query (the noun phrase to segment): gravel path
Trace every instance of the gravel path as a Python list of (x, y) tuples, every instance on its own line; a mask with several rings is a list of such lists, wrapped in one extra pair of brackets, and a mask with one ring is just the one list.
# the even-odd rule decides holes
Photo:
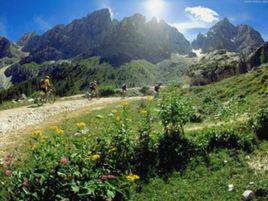
[[(17, 143), (18, 135), (22, 135), (26, 133), (22, 131), (27, 129), (39, 124), (43, 124), (48, 121), (53, 122), (53, 118), (57, 118), (61, 113), (65, 113), (69, 114), (70, 112), (82, 109), (86, 109), (86, 108), (91, 110), (98, 109), (105, 107), (106, 105), (122, 101), (122, 99), (113, 97), (111, 98), (104, 98), (96, 99), (89, 101), (87, 99), (73, 100), (62, 101), (54, 103), (53, 105), (47, 104), (41, 107), (37, 107), (33, 105), (31, 106), (27, 106), (6, 110), (0, 111), (0, 152), (8, 145), (13, 143)], [(132, 97), (124, 100), (135, 100), (140, 99), (143, 97)]]

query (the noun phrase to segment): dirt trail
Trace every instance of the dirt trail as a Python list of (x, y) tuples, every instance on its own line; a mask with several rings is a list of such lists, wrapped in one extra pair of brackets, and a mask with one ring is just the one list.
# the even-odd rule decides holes
[(216, 123), (215, 122), (213, 123), (205, 123), (198, 125), (193, 126), (192, 124), (190, 127), (188, 127), (186, 126), (185, 130), (188, 131), (192, 131), (201, 130), (205, 128), (210, 128), (214, 127), (223, 126), (227, 124), (230, 124), (235, 122), (239, 123), (237, 122), (244, 122), (249, 119), (248, 115), (249, 114), (245, 113), (241, 116), (236, 118), (236, 120), (230, 120), (226, 122), (227, 121), (220, 121)]
[(96, 99), (89, 101), (86, 99), (59, 101), (52, 105), (48, 104), (42, 107), (37, 107), (33, 105), (16, 108), (0, 111), (0, 155), (7, 151), (5, 150), (13, 149), (22, 144), (26, 137), (26, 135), (29, 135), (32, 131), (41, 127), (45, 127), (52, 124), (58, 123), (62, 120), (68, 116), (68, 118), (76, 116), (86, 111), (88, 111), (100, 109), (110, 104), (116, 103), (125, 100), (137, 100), (145, 97), (133, 97), (124, 99), (116, 97), (110, 98), (104, 98)]

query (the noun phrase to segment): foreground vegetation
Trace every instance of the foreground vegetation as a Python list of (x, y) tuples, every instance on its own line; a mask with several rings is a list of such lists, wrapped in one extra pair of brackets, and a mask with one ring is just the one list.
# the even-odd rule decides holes
[[(249, 164), (250, 157), (259, 152), (267, 152), (268, 108), (263, 83), (267, 83), (264, 73), (253, 72), (252, 74), (239, 76), (228, 80), (220, 82), (209, 86), (189, 89), (182, 89), (178, 86), (173, 86), (163, 93), (159, 99), (149, 98), (145, 100), (131, 103), (124, 101), (119, 105), (115, 105), (83, 116), (76, 119), (67, 120), (61, 124), (33, 134), (31, 141), (22, 155), (15, 152), (6, 156), (1, 167), (0, 185), (2, 200), (239, 200), (243, 191), (249, 189), (255, 192), (256, 197), (260, 200), (267, 199), (266, 195), (259, 193), (260, 189), (268, 189), (268, 179), (267, 172), (254, 170)], [(247, 88), (249, 92), (244, 90), (244, 82), (250, 81), (254, 82), (253, 88)], [(228, 185), (233, 184), (234, 188), (228, 192)], [(258, 82), (261, 78), (265, 82)], [(232, 84), (237, 81), (237, 85)]]

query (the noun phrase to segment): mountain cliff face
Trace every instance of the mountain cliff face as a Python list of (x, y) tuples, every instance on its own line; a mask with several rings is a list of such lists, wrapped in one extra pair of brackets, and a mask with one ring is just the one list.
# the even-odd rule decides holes
[(51, 53), (56, 53), (54, 59), (52, 54), (49, 59), (57, 60), (59, 58), (70, 58), (82, 53), (89, 52), (101, 46), (104, 40), (111, 32), (113, 27), (109, 11), (105, 9), (103, 10), (97, 11), (79, 20), (75, 20), (71, 23), (65, 26), (63, 25), (58, 25), (48, 31), (41, 36), (35, 36), (29, 40), (27, 44), (24, 46), (23, 50), (31, 53), (29, 60), (34, 60), (38, 62), (42, 61), (47, 58), (47, 55)]
[(0, 59), (6, 57), (12, 57), (11, 48), (11, 44), (9, 40), (4, 37), (1, 37), (0, 35)]
[(15, 43), (20, 46), (25, 46), (28, 42), (30, 40), (35, 36), (36, 36), (36, 33), (34, 32), (30, 33), (26, 33)]
[(24, 57), (25, 57), (26, 54), (21, 51), (20, 51), (19, 47), (15, 44), (11, 42), (7, 39), (5, 37), (1, 37), (0, 35), (0, 68), (1, 68), (7, 65), (10, 65)]
[(81, 54), (86, 54), (92, 56), (101, 56), (102, 60), (106, 60), (115, 65), (119, 65), (134, 59), (145, 59), (151, 62), (157, 62), (169, 57), (171, 53), (189, 54), (190, 50), (190, 43), (185, 39), (183, 35), (163, 21), (157, 22), (156, 18), (146, 23), (145, 17), (139, 14), (125, 18), (122, 21), (112, 20), (108, 9), (101, 9), (103, 10), (96, 11), (81, 19), (75, 20), (71, 23), (65, 26), (63, 25), (58, 25), (40, 36), (33, 36), (25, 45), (23, 50), (30, 52), (30, 56), (24, 62), (35, 61), (39, 63), (48, 59), (52, 60), (72, 58)]
[(249, 56), (247, 59), (247, 63), (249, 68), (251, 68), (256, 67), (262, 65), (260, 64), (268, 63), (268, 42), (265, 42), (264, 44), (257, 49), (250, 55)]
[(203, 53), (207, 53), (215, 50), (224, 49), (228, 51), (234, 52), (238, 52), (246, 56), (251, 53), (264, 43), (264, 42), (259, 32), (247, 25), (243, 25), (235, 26), (226, 18), (216, 24), (211, 28), (209, 30), (206, 34), (199, 34), (196, 39), (192, 43), (193, 49), (201, 49)]

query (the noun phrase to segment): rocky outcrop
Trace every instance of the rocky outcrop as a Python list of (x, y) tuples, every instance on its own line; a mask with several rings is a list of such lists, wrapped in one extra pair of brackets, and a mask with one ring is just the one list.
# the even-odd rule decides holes
[(260, 66), (260, 65), (268, 62), (268, 42), (265, 42), (264, 44), (257, 49), (247, 58), (247, 62), (248, 68), (252, 68), (255, 67)]
[(12, 57), (11, 48), (10, 50), (11, 45), (10, 41), (4, 37), (1, 37), (0, 35), (0, 59), (6, 57)]
[[(169, 57), (171, 53), (187, 54), (190, 53), (190, 43), (186, 40), (182, 34), (178, 32), (176, 28), (172, 27), (163, 21), (158, 22), (154, 17), (150, 22), (146, 22), (145, 16), (138, 14), (123, 19), (122, 21), (112, 20), (108, 9), (102, 9), (91, 14), (79, 20), (75, 20), (71, 23), (65, 26), (63, 25), (58, 25), (40, 36), (33, 36), (24, 47), (23, 50), (28, 51), (32, 54), (27, 59), (27, 61), (32, 61), (41, 62), (48, 59), (54, 60), (71, 58), (81, 54), (93, 56), (101, 56), (103, 62), (106, 60), (115, 65), (120, 65), (134, 59), (144, 59), (155, 63)], [(56, 53), (55, 57), (48, 57), (43, 54), (44, 49), (52, 49)]]
[(192, 47), (195, 49), (201, 49), (203, 53), (207, 53), (212, 51), (221, 49), (225, 49), (232, 52), (238, 52), (246, 56), (247, 56), (251, 53), (257, 48), (264, 42), (259, 32), (258, 32), (251, 27), (247, 25), (243, 25), (235, 26), (226, 18), (216, 24), (211, 28), (209, 30), (206, 34), (199, 34), (196, 39), (192, 43)]
[(20, 64), (31, 63), (29, 62), (35, 61), (37, 63), (42, 63), (46, 61), (54, 60), (58, 60), (64, 57), (62, 53), (56, 49), (52, 47), (47, 47), (45, 48), (40, 50), (35, 52), (35, 53), (30, 55), (26, 57), (21, 59)]
[(197, 63), (190, 66), (188, 71), (187, 73), (191, 78), (191, 84), (194, 85), (203, 85), (218, 81), (225, 78), (238, 74), (247, 72), (247, 70), (248, 70), (244, 61), (240, 56), (239, 54), (233, 52), (229, 52), (225, 50), (217, 50), (210, 53), (205, 56)]
[(16, 43), (17, 43), (17, 45), (21, 46), (25, 46), (28, 42), (29, 41), (35, 36), (36, 36), (36, 33), (34, 32), (30, 33), (27, 33), (22, 36)]
[(12, 84), (17, 84), (32, 78), (36, 77), (38, 73), (38, 68), (29, 67), (25, 66), (21, 66), (20, 64), (15, 64), (5, 70), (4, 74), (6, 77), (10, 77), (11, 79)]

